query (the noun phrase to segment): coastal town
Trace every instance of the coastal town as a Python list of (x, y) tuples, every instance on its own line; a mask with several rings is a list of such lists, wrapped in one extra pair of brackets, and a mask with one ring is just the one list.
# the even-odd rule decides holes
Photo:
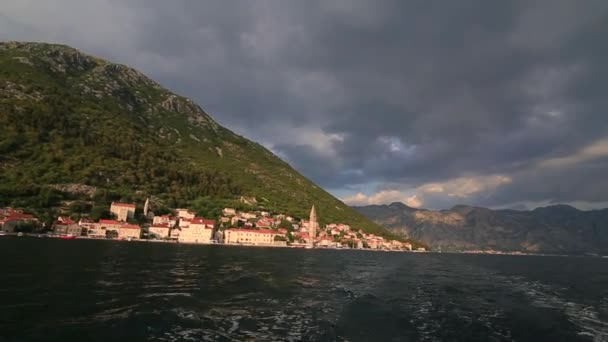
[[(342, 223), (331, 223), (321, 227), (319, 223), (315, 206), (312, 206), (308, 220), (300, 219), (284, 214), (273, 214), (267, 211), (240, 211), (233, 208), (223, 208), (221, 218), (211, 219), (197, 216), (195, 212), (188, 209), (178, 208), (165, 215), (155, 215), (149, 208), (151, 203), (147, 199), (142, 210), (147, 223), (139, 224), (134, 220), (137, 207), (136, 203), (111, 202), (109, 209), (112, 219), (100, 219), (96, 222), (83, 216), (77, 220), (66, 215), (57, 217), (54, 223), (46, 231), (45, 236), (66, 239), (105, 239), (127, 241), (143, 241), (194, 244), (215, 244), (272, 247), (358, 249), (394, 251), (426, 251), (422, 248), (413, 249), (410, 243), (382, 237)], [(9, 208), (0, 208), (0, 234), (9, 234), (22, 235), (33, 227), (41, 227), (38, 218), (19, 209)]]

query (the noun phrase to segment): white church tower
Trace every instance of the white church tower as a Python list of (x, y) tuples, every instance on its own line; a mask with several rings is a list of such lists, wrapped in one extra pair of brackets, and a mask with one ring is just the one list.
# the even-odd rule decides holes
[(309, 245), (310, 247), (314, 247), (315, 240), (317, 233), (317, 232), (319, 225), (318, 223), (316, 210), (314, 204), (311, 209), (308, 225), (308, 227), (309, 235), (311, 239)]
[(148, 216), (149, 206), (149, 198), (147, 198), (145, 202), (143, 211), (143, 215), (146, 217)]

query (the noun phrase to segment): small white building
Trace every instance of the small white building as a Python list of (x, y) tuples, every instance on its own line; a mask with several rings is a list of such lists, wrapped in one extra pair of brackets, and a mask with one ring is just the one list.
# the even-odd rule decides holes
[(177, 223), (177, 219), (168, 215), (164, 215), (160, 216), (154, 216), (153, 221), (153, 225), (167, 225), (172, 228), (173, 226), (174, 228)]
[(195, 217), (195, 213), (191, 211), (188, 209), (176, 209), (177, 214), (180, 219), (192, 219)]
[(236, 215), (236, 210), (233, 208), (224, 208), (222, 211), (223, 216), (232, 216)]
[(149, 235), (152, 237), (159, 239), (164, 239), (169, 237), (170, 233), (171, 226), (167, 224), (155, 224), (148, 228)]

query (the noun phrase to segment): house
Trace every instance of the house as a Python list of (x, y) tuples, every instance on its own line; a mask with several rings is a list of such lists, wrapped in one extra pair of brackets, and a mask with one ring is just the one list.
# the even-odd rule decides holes
[(152, 226), (148, 228), (149, 235), (154, 238), (161, 239), (169, 238), (170, 234), (170, 231), (172, 227), (168, 224), (153, 224)]
[(195, 213), (191, 211), (188, 209), (176, 209), (177, 214), (180, 219), (192, 219), (195, 217)]
[(331, 238), (326, 237), (322, 238), (318, 241), (317, 246), (324, 247), (335, 247), (336, 244), (332, 238)]
[(283, 235), (275, 231), (271, 230), (238, 229), (228, 229), (224, 231), (224, 242), (227, 244), (235, 244), (258, 245), (275, 245), (274, 240), (275, 236)]
[(168, 215), (164, 215), (160, 216), (154, 216), (153, 219), (153, 225), (168, 225), (171, 229), (173, 226), (174, 228), (177, 223), (177, 219)]
[(338, 224), (336, 228), (341, 231), (348, 231), (350, 230), (350, 226), (348, 225), (342, 224)]
[(112, 220), (100, 219), (99, 222), (91, 224), (87, 232), (87, 236), (94, 237), (103, 238), (107, 237), (109, 231), (113, 235), (119, 235), (119, 230), (123, 223), (116, 220)]
[(178, 228), (185, 228), (189, 227), (190, 224), (193, 218), (180, 218), (178, 226), (180, 227)]
[(8, 215), (0, 217), (0, 224), (2, 231), (9, 232), (14, 232), (17, 227), (22, 224), (26, 224), (37, 223), (39, 222), (37, 218), (30, 214), (23, 214), (22, 211), (7, 211)]
[(244, 212), (246, 213), (239, 213), (239, 216), (244, 219), (246, 220), (253, 219), (257, 218), (257, 215), (254, 213)]
[(213, 233), (216, 222), (212, 220), (208, 220), (203, 218), (195, 217), (191, 220), (189, 220), (189, 224), (187, 227), (183, 227), (178, 238), (178, 242), (189, 243), (210, 243), (213, 238)]
[(223, 216), (232, 216), (236, 215), (236, 210), (233, 208), (224, 208), (222, 211)]
[(212, 229), (215, 228), (216, 223), (217, 222), (213, 220), (209, 220), (199, 217), (194, 217), (190, 222), (189, 228), (190, 227), (197, 227), (199, 226), (204, 228), (208, 228)]
[(362, 249), (363, 247), (363, 242), (359, 239), (355, 239), (354, 241), (356, 245), (357, 250), (358, 249)]
[(124, 223), (119, 227), (118, 232), (118, 238), (121, 239), (139, 239), (141, 235), (141, 227), (138, 225)]
[(79, 224), (68, 217), (58, 217), (57, 221), (53, 225), (53, 229), (56, 234), (78, 236), (82, 235), (82, 228)]
[(298, 239), (296, 240), (300, 241), (304, 241), (306, 244), (310, 245), (312, 243), (312, 239), (310, 235), (306, 232), (302, 232), (298, 234), (297, 235)]
[(274, 223), (273, 219), (263, 218), (256, 222), (256, 227), (263, 228), (271, 228)]
[(85, 233), (86, 232), (93, 227), (94, 223), (94, 222), (89, 219), (85, 218), (81, 218), (78, 222), (78, 225), (85, 229)]
[(395, 240), (391, 240), (390, 243), (392, 249), (399, 249), (403, 248), (404, 243), (402, 243), (399, 241)]
[(135, 204), (126, 203), (112, 202), (110, 208), (110, 212), (115, 215), (118, 221), (128, 221), (128, 219), (134, 218), (136, 206)]

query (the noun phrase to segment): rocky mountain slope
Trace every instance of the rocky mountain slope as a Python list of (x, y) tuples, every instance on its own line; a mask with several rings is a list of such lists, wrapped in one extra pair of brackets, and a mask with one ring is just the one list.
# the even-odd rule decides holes
[(141, 201), (151, 195), (157, 207), (190, 206), (205, 214), (214, 215), (222, 205), (249, 205), (305, 218), (311, 205), (316, 204), (322, 222), (345, 222), (369, 232), (390, 235), (385, 229), (370, 221), (301, 175), (262, 146), (246, 139), (221, 126), (191, 100), (172, 93), (134, 69), (97, 58), (66, 46), (40, 43), (0, 42), (0, 204), (27, 207), (50, 215), (59, 207), (80, 204), (79, 210), (86, 212), (116, 199)]
[(449, 210), (435, 211), (411, 208), (401, 203), (393, 203), (389, 205), (374, 205), (354, 208), (359, 212), (396, 233), (425, 242), (435, 249), (450, 250), (492, 250), (563, 253), (599, 253), (608, 254), (608, 209), (589, 211), (582, 211), (567, 205), (558, 205), (540, 208), (530, 211), (502, 210), (493, 210), (485, 208), (465, 206), (456, 206)]

